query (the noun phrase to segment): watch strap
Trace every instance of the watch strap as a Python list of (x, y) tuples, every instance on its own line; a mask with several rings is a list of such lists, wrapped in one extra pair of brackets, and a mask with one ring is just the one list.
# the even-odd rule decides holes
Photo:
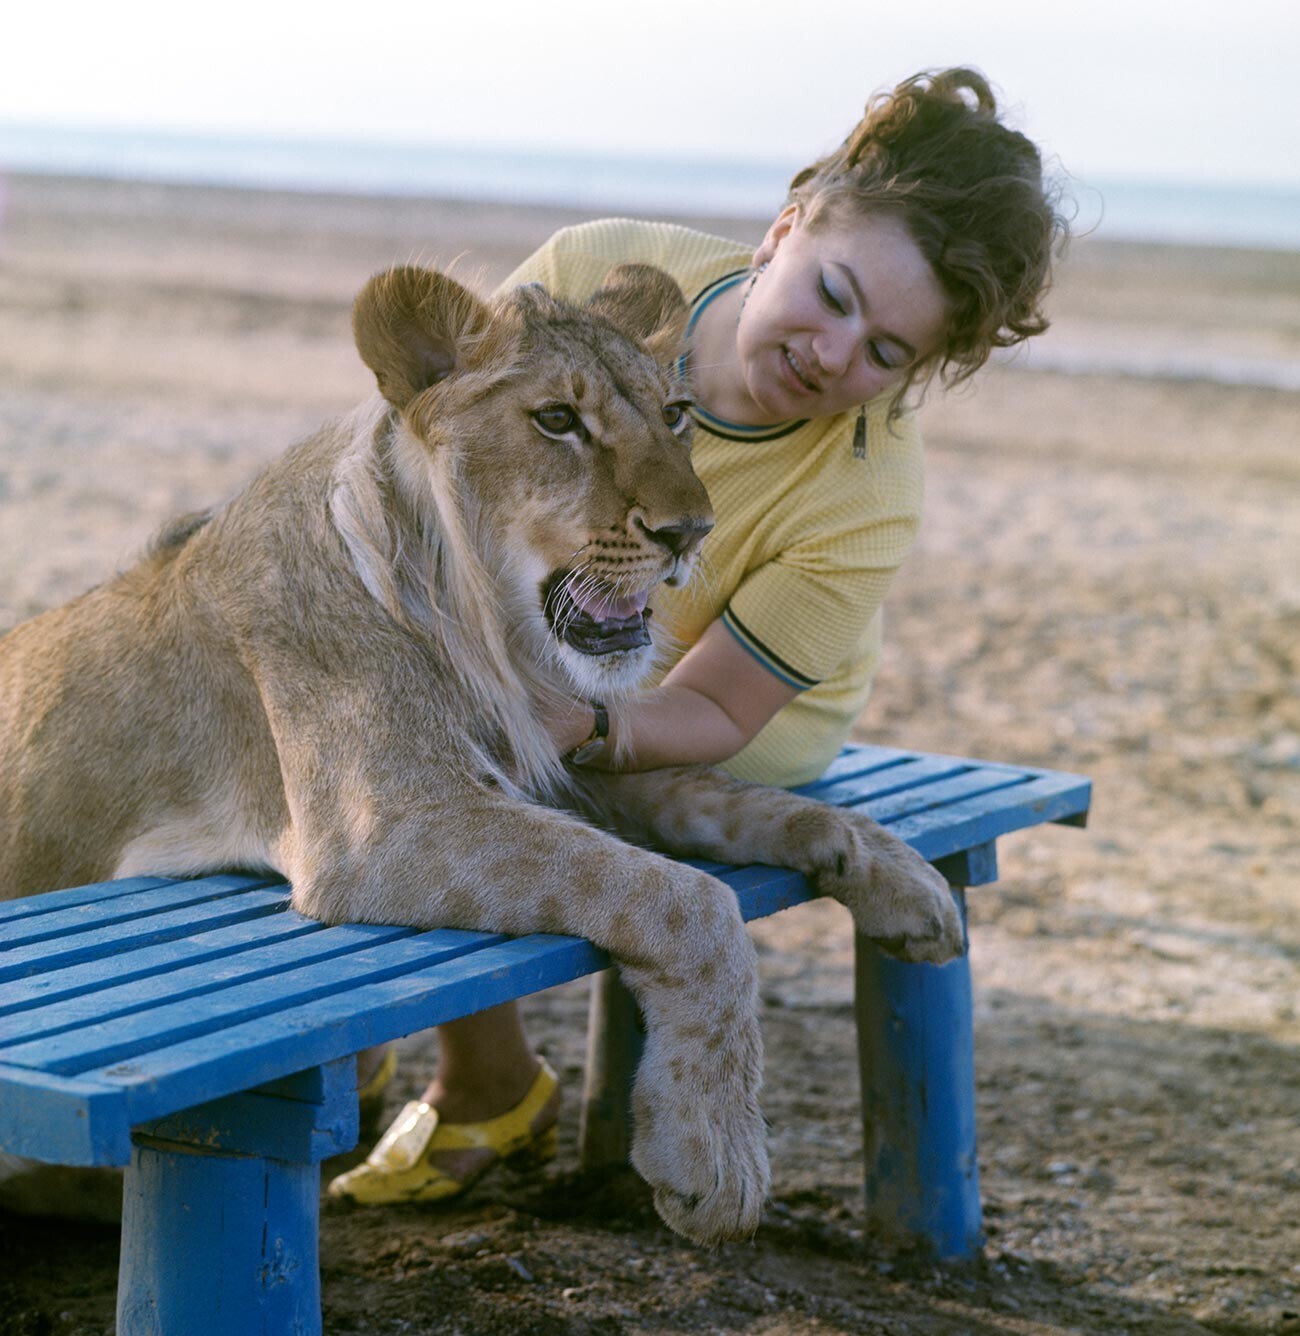
[(607, 709), (602, 702), (591, 700), (589, 704), (593, 712), (594, 719), (592, 731), (587, 738), (570, 752), (568, 758), (572, 764), (581, 765), (599, 755), (605, 748), (609, 732), (609, 717)]

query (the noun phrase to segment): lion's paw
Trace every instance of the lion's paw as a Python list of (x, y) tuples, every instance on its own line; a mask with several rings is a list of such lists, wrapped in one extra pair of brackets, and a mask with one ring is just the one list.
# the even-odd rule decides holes
[(752, 1236), (758, 1227), (770, 1184), (765, 1125), (754, 1097), (733, 1101), (715, 1094), (706, 1098), (682, 1084), (658, 1080), (654, 1062), (643, 1063), (632, 1102), (637, 1123), (630, 1161), (654, 1191), (655, 1208), (668, 1227), (696, 1243), (709, 1246)]
[(889, 953), (905, 961), (941, 964), (962, 954), (965, 948), (964, 930), (957, 903), (945, 878), (914, 850), (871, 822), (860, 832), (848, 823), (847, 845), (816, 879), (819, 890), (841, 901), (851, 910), (857, 929)]

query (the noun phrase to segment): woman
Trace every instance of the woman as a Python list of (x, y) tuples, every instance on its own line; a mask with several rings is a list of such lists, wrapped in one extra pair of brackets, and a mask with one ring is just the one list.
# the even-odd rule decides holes
[[(836, 151), (795, 175), (786, 204), (753, 254), (733, 243), (671, 225), (615, 220), (565, 229), (533, 256), (506, 282), (540, 282), (556, 296), (583, 301), (618, 262), (648, 262), (667, 270), (693, 300), (686, 353), (696, 421), (694, 460), (719, 521), (704, 549), (705, 571), (687, 590), (670, 591), (658, 613), (685, 651), (660, 684), (607, 720), (584, 701), (554, 723), (552, 736), (584, 765), (609, 765), (616, 737), (625, 768), (713, 762), (754, 781), (788, 786), (814, 779), (835, 755), (864, 706), (879, 654), (882, 599), (920, 524), (921, 446), (905, 396), (937, 374), (948, 384), (970, 377), (997, 347), (1011, 346), (1047, 328), (1040, 305), (1062, 223), (1044, 186), (1039, 152), (1027, 138), (999, 123), (994, 95), (978, 73), (957, 69), (916, 77), (869, 101), (864, 118)], [(441, 1027), (441, 1067), (420, 1101), (408, 1104), (365, 1162), (332, 1182), (331, 1194), (364, 1203), (443, 1199), (457, 1195), (502, 1158), (553, 1156), (559, 1099), (555, 1076), (529, 1049), (514, 1003)], [(391, 1053), (369, 1083), (372, 1099), (392, 1072)]]

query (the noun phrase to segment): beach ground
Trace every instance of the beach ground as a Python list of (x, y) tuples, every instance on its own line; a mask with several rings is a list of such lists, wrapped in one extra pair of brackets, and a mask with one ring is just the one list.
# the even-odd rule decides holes
[[(1097, 798), (1088, 830), (1046, 828), (1003, 841), (1001, 881), (970, 894), (976, 1002), (979, 1149), (988, 1245), (973, 1268), (937, 1269), (864, 1235), (849, 929), (840, 907), (819, 902), (759, 925), (774, 1193), (754, 1242), (699, 1251), (665, 1231), (635, 1178), (582, 1179), (573, 1142), (585, 1026), (585, 986), (553, 990), (528, 1004), (529, 1031), (564, 1079), (568, 1102), (557, 1163), (526, 1178), (491, 1178), (451, 1210), (326, 1211), (321, 1238), (325, 1331), (333, 1333), (658, 1333), (1231, 1334), (1300, 1333), (1300, 912), (1300, 392), (1284, 386), (1300, 364), (1300, 255), (1110, 245), (1084, 238), (1063, 267), (1043, 356), (990, 368), (977, 387), (926, 404), (928, 500), (922, 540), (889, 599), (886, 659), (858, 734), (872, 741), (1058, 767), (1091, 775)], [(351, 297), (370, 272), (396, 260), (458, 261), (459, 274), (489, 286), (572, 213), (471, 204), (368, 200), (11, 177), (0, 235), (0, 629), (74, 595), (126, 563), (163, 519), (226, 496), (261, 463), (369, 390), (347, 332)], [(97, 1334), (112, 1330), (117, 1241), (112, 1228), (0, 1217), (0, 1335)], [(431, 1059), (414, 1038), (392, 1094), (394, 1107), (421, 1087)], [(1274, 385), (1222, 385), (1203, 374), (1223, 367)], [(704, 224), (754, 240), (761, 225)]]

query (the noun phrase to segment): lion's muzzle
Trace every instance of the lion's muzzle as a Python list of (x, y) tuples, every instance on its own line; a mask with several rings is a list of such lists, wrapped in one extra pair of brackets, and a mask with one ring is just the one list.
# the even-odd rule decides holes
[(581, 653), (594, 656), (638, 649), (650, 645), (651, 639), (647, 623), (652, 614), (646, 606), (648, 591), (623, 596), (592, 576), (570, 571), (555, 573), (548, 582), (544, 599), (544, 609), (549, 625), (557, 637)]

